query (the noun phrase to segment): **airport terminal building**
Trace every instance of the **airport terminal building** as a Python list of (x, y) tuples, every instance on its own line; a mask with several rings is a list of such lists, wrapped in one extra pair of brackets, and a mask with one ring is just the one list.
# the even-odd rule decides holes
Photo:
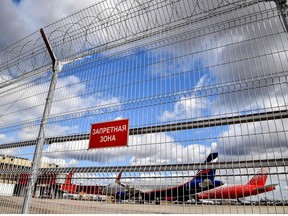
[[(26, 187), (27, 187), (29, 179), (29, 175), (27, 173), (27, 169), (31, 167), (31, 161), (25, 158), (14, 157), (7, 155), (0, 155), (0, 169), (7, 171), (7, 174), (0, 174), (0, 187), (1, 195), (10, 196), (24, 196)], [(54, 194), (55, 198), (56, 197), (61, 195), (57, 194), (62, 185), (59, 183), (57, 184), (57, 174), (45, 174), (38, 176), (36, 185), (33, 193), (35, 197), (43, 197), (46, 195)], [(53, 164), (42, 163), (40, 168), (56, 168), (57, 165)], [(13, 174), (14, 169), (15, 173)]]

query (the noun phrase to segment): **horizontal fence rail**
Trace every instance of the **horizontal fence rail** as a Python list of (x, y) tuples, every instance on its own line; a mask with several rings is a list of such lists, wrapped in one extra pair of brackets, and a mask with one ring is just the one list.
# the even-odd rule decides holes
[[(248, 168), (271, 167), (276, 167), (287, 166), (288, 162), (288, 158), (282, 158), (280, 159), (271, 159), (263, 160), (245, 161), (223, 162), (219, 162), (211, 164), (204, 163), (182, 164), (170, 164), (142, 166), (141, 165), (137, 166), (123, 166), (115, 167), (117, 166), (109, 167), (110, 166), (104, 167), (83, 167), (61, 168), (40, 168), (38, 172), (42, 174), (47, 173), (68, 173), (72, 171), (76, 173), (99, 172), (103, 172), (107, 173), (112, 172), (145, 172), (178, 171), (184, 171), (204, 169), (235, 169)], [(17, 169), (5, 170), (0, 170), (0, 174), (10, 174), (31, 173), (31, 168), (25, 168), (21, 170)]]
[[(220, 118), (212, 119), (206, 119), (172, 124), (155, 126), (151, 126), (140, 128), (133, 128), (129, 130), (129, 135), (134, 135), (151, 133), (155, 133), (171, 131), (184, 130), (199, 128), (221, 126), (226, 125), (246, 123), (253, 122), (273, 120), (279, 119), (283, 119), (288, 117), (288, 110), (281, 110), (279, 111), (275, 111), (264, 113), (259, 113), (237, 116), (232, 116)], [(81, 140), (87, 140), (90, 138), (90, 134), (86, 133), (86, 134), (73, 135), (57, 137), (50, 137), (45, 139), (45, 144), (51, 144), (55, 142), (59, 143), (60, 142), (74, 141)], [(19, 147), (35, 145), (37, 140), (29, 140), (20, 142), (3, 144), (0, 145), (0, 149), (12, 148)]]

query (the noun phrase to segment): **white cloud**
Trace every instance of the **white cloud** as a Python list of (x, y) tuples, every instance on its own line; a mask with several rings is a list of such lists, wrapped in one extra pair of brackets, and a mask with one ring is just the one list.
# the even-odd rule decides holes
[[(70, 133), (74, 134), (78, 132), (79, 130), (79, 126), (77, 125), (66, 126), (62, 125), (52, 124), (51, 125), (47, 125), (45, 132), (45, 137), (54, 137), (58, 135), (68, 134)], [(22, 140), (31, 140), (35, 139), (38, 135), (39, 131), (39, 128), (37, 127), (25, 127), (21, 129), (17, 135)]]
[(270, 159), (277, 158), (283, 158), (288, 152), (287, 144), (288, 132), (288, 119), (280, 119), (278, 120), (274, 120), (251, 123), (232, 125), (229, 126), (228, 129), (218, 136), (219, 151), (225, 155), (225, 160), (237, 160), (244, 159), (242, 160), (254, 159), (254, 160), (270, 158)]
[(162, 121), (166, 121), (184, 119), (199, 118), (203, 117), (204, 113), (203, 112), (208, 110), (210, 103), (211, 103), (207, 97), (200, 97), (196, 95), (196, 90), (201, 90), (201, 88), (205, 85), (206, 81), (206, 76), (204, 75), (197, 83), (194, 88), (194, 91), (195, 95), (192, 97), (181, 97), (181, 99), (175, 102), (174, 106), (172, 111), (166, 110), (164, 111), (160, 117), (161, 122)]
[[(68, 35), (77, 28), (87, 26), (87, 32), (84, 31), (81, 33), (83, 37), (77, 39), (81, 43), (87, 42), (86, 45), (98, 45), (101, 43), (114, 40), (116, 37), (125, 38), (133, 36), (142, 31), (146, 34), (149, 29), (155, 25), (164, 26), (170, 24), (172, 11), (166, 10), (157, 6), (153, 3), (145, 1), (129, 1), (107, 0), (91, 10), (86, 10), (86, 17), (73, 17), (72, 20), (67, 19), (66, 23), (62, 24), (61, 31)], [(0, 11), (0, 25), (3, 32), (0, 37), (0, 49), (16, 41), (33, 32), (37, 31), (41, 28), (70, 15), (75, 12), (85, 8), (93, 4), (100, 3), (98, 0), (86, 0), (81, 2), (73, 0), (50, 0), (49, 2), (42, 0), (23, 0), (17, 5), (13, 4), (12, 1), (3, 2)], [(146, 8), (151, 7), (150, 11), (146, 10), (147, 14), (141, 15), (141, 13), (135, 14), (135, 7)], [(68, 41), (68, 46), (64, 48), (67, 52), (71, 47)], [(124, 22), (115, 22), (115, 20), (122, 20), (125, 18)], [(93, 36), (85, 34), (93, 32)], [(175, 4), (184, 4), (178, 2)], [(161, 18), (158, 17), (161, 13)], [(99, 30), (95, 31), (96, 27)], [(111, 23), (116, 25), (110, 25)]]
[(0, 49), (7, 46), (12, 43), (23, 38), (23, 37), (32, 33), (49, 24), (67, 16), (77, 11), (93, 4), (98, 1), (92, 0), (79, 1), (69, 0), (60, 0), (62, 1), (52, 0), (48, 1), (42, 0), (22, 0), (18, 6), (14, 4), (9, 0), (1, 3), (0, 12), (0, 25), (1, 29), (0, 44)]
[(56, 158), (56, 159), (43, 156), (41, 159), (42, 164), (43, 163), (50, 164), (54, 164), (59, 166), (60, 167), (71, 167), (75, 166), (79, 163), (78, 161), (73, 159), (71, 160), (68, 159), (68, 160), (60, 158)]
[(206, 98), (196, 97), (190, 98), (192, 97), (187, 98), (183, 97), (181, 99), (174, 104), (174, 108), (172, 112), (165, 110), (160, 118), (161, 121), (165, 121), (181, 119), (199, 118), (203, 117), (203, 111), (208, 108), (209, 102)]
[(6, 143), (13, 142), (15, 139), (12, 137), (8, 137), (4, 134), (0, 134), (0, 143)]
[[(12, 91), (12, 93), (2, 95), (1, 100), (2, 105), (0, 108), (0, 126), (5, 126), (17, 122), (19, 123), (27, 121), (34, 121), (34, 120), (42, 117), (43, 113), (45, 100), (47, 96), (48, 83), (44, 83), (38, 84), (34, 83), (34, 85), (31, 85), (26, 89), (19, 91)], [(68, 76), (58, 80), (57, 86), (51, 109), (51, 116), (56, 115), (83, 110), (83, 111), (88, 108), (92, 108), (96, 109), (100, 107), (108, 107), (116, 105), (121, 105), (119, 98), (107, 95), (100, 94), (100, 93), (88, 96), (82, 96), (86, 89), (86, 85), (80, 81), (79, 77), (73, 76)], [(46, 133), (47, 136), (51, 136), (57, 134), (64, 134), (67, 132), (77, 132), (78, 126), (62, 126), (53, 124), (52, 126), (47, 128)], [(39, 129), (35, 127), (25, 127), (18, 132), (19, 138), (24, 139), (34, 139), (37, 135)], [(16, 140), (16, 138), (7, 138), (8, 143), (12, 139)], [(2, 89), (3, 93), (6, 89)]]
[[(19, 91), (11, 91), (14, 92), (1, 97), (2, 106), (0, 108), (0, 126), (4, 127), (10, 124), (17, 122), (19, 123), (27, 121), (33, 121), (38, 118), (41, 118), (43, 114), (44, 104), (47, 95), (48, 83), (35, 84), (33, 85), (29, 85), (29, 88)], [(86, 85), (82, 84), (79, 78), (75, 76), (68, 76), (58, 80), (54, 101), (52, 105), (51, 114), (53, 115), (57, 115), (82, 109), (94, 107), (94, 108), (111, 106), (116, 104), (120, 105), (120, 101), (118, 98), (110, 96), (104, 96), (101, 94), (96, 94), (89, 96), (81, 96), (85, 91)], [(0, 143), (8, 143), (15, 142), (19, 140), (32, 140), (36, 138), (39, 132), (39, 127), (23, 127), (15, 133), (0, 134)], [(77, 133), (79, 132), (79, 125), (62, 125), (55, 123), (53, 124), (48, 124), (45, 131), (45, 136), (49, 137), (66, 134)], [(17, 148), (12, 148), (10, 149), (4, 149), (0, 150), (0, 154), (17, 155), (24, 151)], [(78, 162), (74, 160), (67, 161), (66, 159), (58, 158), (55, 162), (62, 166), (76, 165)], [(53, 159), (44, 158), (44, 160), (53, 162)], [(14, 89), (18, 89), (16, 85)]]
[(9, 148), (7, 149), (0, 149), (0, 155), (5, 155), (14, 156), (18, 154), (19, 152), (20, 151), (16, 148)]
[(139, 135), (129, 136), (129, 147), (113, 148), (108, 148), (92, 150), (87, 150), (89, 141), (88, 140), (59, 143), (54, 143), (48, 146), (44, 151), (44, 156), (51, 158), (63, 158), (79, 160), (84, 160), (102, 163), (109, 163), (118, 162), (118, 164), (142, 165), (170, 163), (184, 163), (204, 161), (204, 160), (210, 152), (212, 148), (198, 144), (193, 144), (186, 146), (184, 146), (178, 143), (170, 136), (164, 133), (154, 133), (156, 134)]
[[(228, 113), (233, 114), (237, 114), (243, 112), (258, 111), (256, 110), (269, 111), (283, 109), (287, 108), (287, 99), (288, 90), (285, 79), (284, 73), (288, 65), (287, 56), (284, 47), (287, 47), (288, 41), (281, 39), (281, 34), (277, 35), (282, 29), (279, 19), (269, 18), (269, 24), (265, 22), (246, 24), (246, 30), (237, 28), (232, 28), (228, 30), (221, 32), (222, 36), (218, 38), (216, 44), (222, 47), (221, 51), (217, 57), (217, 66), (211, 65), (211, 72), (219, 84), (219, 88), (215, 86), (216, 90), (220, 92), (215, 99), (212, 106), (214, 115), (224, 115)], [(275, 32), (275, 35), (270, 36), (266, 29), (268, 25), (271, 32)], [(221, 83), (228, 84), (230, 89), (221, 87)]]

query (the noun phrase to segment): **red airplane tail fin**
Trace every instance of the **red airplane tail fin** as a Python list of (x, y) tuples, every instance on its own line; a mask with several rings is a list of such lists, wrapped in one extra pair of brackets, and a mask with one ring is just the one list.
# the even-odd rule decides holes
[(267, 181), (269, 171), (268, 167), (264, 167), (260, 169), (255, 175), (247, 184), (250, 185), (257, 185), (259, 187), (263, 187), (266, 183), (266, 179)]
[(73, 172), (66, 174), (65, 180), (65, 184), (67, 185), (71, 185), (72, 183), (72, 179), (71, 181), (73, 174)]
[(118, 183), (120, 183), (120, 180), (122, 175), (122, 171), (121, 170), (116, 178), (115, 182)]

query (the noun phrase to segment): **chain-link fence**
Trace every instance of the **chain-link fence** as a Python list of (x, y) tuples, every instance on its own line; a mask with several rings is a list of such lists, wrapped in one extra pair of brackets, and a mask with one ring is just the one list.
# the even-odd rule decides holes
[(42, 33), (36, 32), (0, 52), (0, 207), (2, 213), (181, 213), (288, 213), (287, 175), (288, 151), (287, 72), (288, 64), (287, 1), (233, 0), (184, 0), (170, 1), (105, 0), (43, 28)]

